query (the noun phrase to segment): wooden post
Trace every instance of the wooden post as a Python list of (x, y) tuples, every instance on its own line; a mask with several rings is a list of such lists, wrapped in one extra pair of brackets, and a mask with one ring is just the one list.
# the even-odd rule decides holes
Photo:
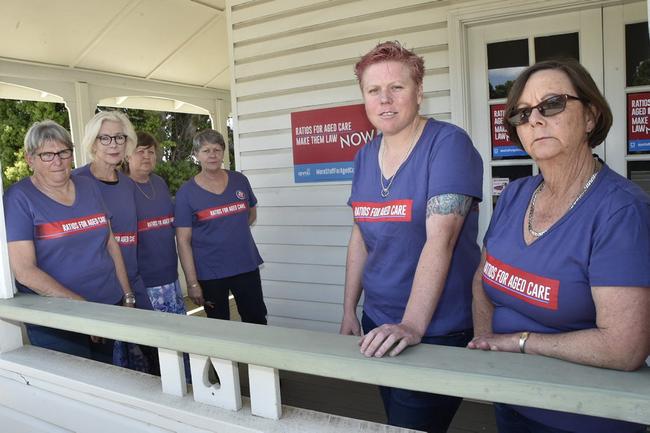
[(280, 419), (282, 412), (280, 386), (279, 381), (279, 371), (274, 368), (260, 366), (249, 364), (249, 379), (250, 393), (251, 413), (265, 418), (276, 419)]
[(160, 371), (161, 375), (162, 389), (164, 393), (170, 394), (178, 396), (184, 396), (187, 392), (187, 387), (183, 357), (183, 353), (162, 348), (158, 349), (159, 355)]
[[(13, 298), (15, 289), (14, 283), (9, 264), (3, 202), (2, 198), (3, 192), (2, 182), (0, 178), (0, 299), (8, 299)], [(23, 346), (21, 325), (16, 322), (4, 320), (0, 320), (0, 353), (8, 352)]]
[[(190, 364), (191, 368), (193, 396), (195, 401), (235, 411), (241, 409), (242, 405), (238, 366), (236, 362), (199, 355), (194, 354), (190, 354)], [(217, 373), (220, 383), (210, 384), (208, 376), (210, 362)]]

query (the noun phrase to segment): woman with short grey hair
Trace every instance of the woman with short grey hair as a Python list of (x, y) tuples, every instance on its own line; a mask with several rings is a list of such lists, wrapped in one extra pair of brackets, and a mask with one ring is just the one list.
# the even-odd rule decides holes
[(233, 293), (242, 322), (265, 324), (267, 311), (263, 298), (259, 267), (262, 262), (249, 226), (255, 221), (257, 200), (247, 178), (241, 173), (222, 168), (226, 146), (222, 134), (213, 130), (205, 130), (196, 134), (193, 140), (193, 152), (201, 166), (201, 172), (181, 186), (176, 196), (175, 217), (176, 236), (180, 260), (185, 275), (190, 298), (198, 305), (205, 306), (207, 317), (228, 320), (230, 316), (228, 299), (229, 291)]
[[(129, 305), (127, 301), (132, 295), (119, 247), (112, 234), (108, 216), (99, 191), (94, 182), (82, 177), (71, 176), (73, 145), (68, 131), (53, 121), (47, 120), (34, 124), (26, 134), (24, 146), (25, 158), (34, 174), (10, 187), (4, 195), (4, 204), (10, 265), (17, 282), (17, 287), (20, 292), (116, 305)], [(112, 361), (112, 343), (77, 333), (28, 324), (26, 328), (32, 345), (38, 346), (108, 363)]]

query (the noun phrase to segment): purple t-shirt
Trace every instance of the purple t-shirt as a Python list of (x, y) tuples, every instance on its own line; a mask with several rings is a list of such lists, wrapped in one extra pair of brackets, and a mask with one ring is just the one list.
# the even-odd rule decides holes
[(139, 308), (153, 310), (152, 306), (146, 291), (144, 283), (138, 269), (137, 254), (137, 218), (135, 200), (135, 194), (136, 188), (134, 182), (127, 176), (118, 171), (118, 181), (114, 183), (102, 182), (93, 175), (89, 164), (74, 170), (74, 174), (87, 177), (94, 180), (98, 186), (105, 204), (111, 215), (110, 224), (115, 238), (119, 245), (131, 287), (136, 296), (136, 306)]
[[(495, 333), (513, 333), (527, 331), (542, 333), (560, 333), (596, 327), (596, 312), (591, 290), (593, 286), (635, 286), (650, 287), (650, 198), (635, 185), (604, 165), (591, 187), (576, 205), (535, 242), (527, 247), (523, 237), (523, 227), (526, 211), (532, 195), (542, 179), (540, 175), (517, 180), (508, 185), (499, 199), (484, 241), (488, 261), (483, 269), (483, 288), (494, 304), (493, 329)], [(515, 406), (525, 416), (551, 426), (572, 431), (596, 433), (636, 431), (639, 425), (593, 417)]]
[[(389, 196), (381, 198), (379, 158), (380, 135), (361, 149), (355, 159), (351, 196), (348, 203), (352, 207), (354, 219), (361, 231), (368, 254), (363, 272), (362, 285), (365, 294), (364, 310), (376, 325), (401, 322), (409, 298), (418, 261), (426, 239), (426, 205), (431, 197), (443, 194), (460, 194), (473, 197), (480, 201), (482, 197), (482, 160), (465, 131), (451, 124), (429, 119), (419, 140), (393, 180)], [(480, 251), (476, 240), (478, 229), (478, 204), (467, 215), (453, 253), (445, 286), (435, 312), (426, 332), (425, 336), (439, 336), (472, 328), (471, 305), (471, 291), (472, 275), (480, 260)]]
[(173, 227), (174, 213), (174, 208), (168, 188), (164, 180), (155, 174), (151, 174), (149, 183), (135, 183), (136, 187), (135, 198), (138, 222), (138, 267), (143, 280), (146, 287), (154, 287), (174, 282), (178, 279), (177, 264), (177, 256), (175, 240), (175, 232)]
[[(4, 207), (8, 242), (29, 240), (34, 243), (37, 266), (67, 288), (89, 301), (108, 304), (116, 304), (122, 298), (123, 292), (116, 275), (114, 263), (106, 248), (109, 231), (108, 216), (100, 193), (95, 184), (85, 178), (72, 176), (71, 180), (75, 186), (75, 202), (70, 206), (63, 205), (48, 197), (35, 187), (30, 178), (25, 178), (9, 188), (4, 196)], [(34, 293), (24, 286), (19, 285), (19, 290), (23, 292)]]
[(253, 271), (263, 262), (256, 246), (248, 223), (249, 209), (257, 204), (257, 200), (247, 179), (243, 174), (235, 171), (228, 171), (228, 185), (222, 194), (215, 194), (200, 187), (193, 178), (183, 184), (176, 195), (174, 227), (192, 227), (191, 245), (198, 279), (203, 280), (219, 279)]

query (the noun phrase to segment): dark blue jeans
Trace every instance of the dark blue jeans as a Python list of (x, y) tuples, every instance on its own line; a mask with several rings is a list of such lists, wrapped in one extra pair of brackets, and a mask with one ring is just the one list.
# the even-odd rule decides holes
[(26, 330), (32, 345), (81, 357), (105, 363), (112, 364), (113, 350), (114, 341), (110, 339), (105, 339), (99, 343), (93, 343), (88, 335), (57, 329), (30, 324), (26, 324)]
[[(380, 391), (388, 421), (390, 425), (436, 433), (442, 433), (446, 432), (458, 408), (462, 402), (462, 398), (380, 386)], [(422, 337), (422, 343), (458, 347), (465, 347), (473, 336), (473, 331), (471, 329), (445, 336), (427, 337)], [(364, 313), (362, 317), (362, 326), (365, 334), (378, 326)]]
[[(496, 421), (499, 433), (572, 433), (573, 429), (570, 431), (557, 428), (540, 423), (521, 414), (510, 406), (505, 404), (495, 403), (494, 406)], [(605, 422), (613, 422), (613, 425), (605, 427), (601, 423), (599, 431), (610, 431), (613, 433), (646, 433), (646, 427), (641, 425), (602, 419)], [(592, 417), (592, 421), (585, 421), (585, 426), (579, 430), (582, 432), (589, 432), (593, 431), (594, 426), (587, 423), (594, 422)]]
[(229, 299), (228, 301), (229, 292), (233, 293), (237, 307), (239, 313), (243, 322), (266, 325), (267, 323), (267, 309), (263, 299), (262, 289), (259, 268), (252, 271), (220, 279), (206, 280), (199, 280), (203, 293), (204, 300), (206, 301), (205, 310), (207, 317), (212, 318), (226, 320), (230, 320)]

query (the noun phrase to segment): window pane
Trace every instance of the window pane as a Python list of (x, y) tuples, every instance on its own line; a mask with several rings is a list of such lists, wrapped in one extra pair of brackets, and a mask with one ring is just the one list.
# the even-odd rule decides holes
[(628, 161), (628, 178), (634, 182), (642, 188), (646, 193), (650, 194), (650, 161)]
[(505, 98), (513, 82), (522, 70), (528, 66), (528, 40), (525, 39), (511, 41), (499, 42), (487, 44), (488, 75), (489, 87), (489, 99)]
[(546, 60), (571, 58), (579, 61), (579, 33), (569, 33), (567, 34), (563, 34), (550, 36), (538, 37), (535, 38), (535, 56), (537, 62)]
[(626, 25), (625, 34), (626, 32), (626, 64), (627, 86), (638, 86), (650, 84), (650, 46), (648, 28), (648, 22), (632, 24)]
[(502, 191), (509, 182), (522, 177), (531, 176), (532, 174), (532, 165), (521, 165), (517, 166), (496, 166), (492, 167), (492, 197), (493, 207), (494, 207)]

